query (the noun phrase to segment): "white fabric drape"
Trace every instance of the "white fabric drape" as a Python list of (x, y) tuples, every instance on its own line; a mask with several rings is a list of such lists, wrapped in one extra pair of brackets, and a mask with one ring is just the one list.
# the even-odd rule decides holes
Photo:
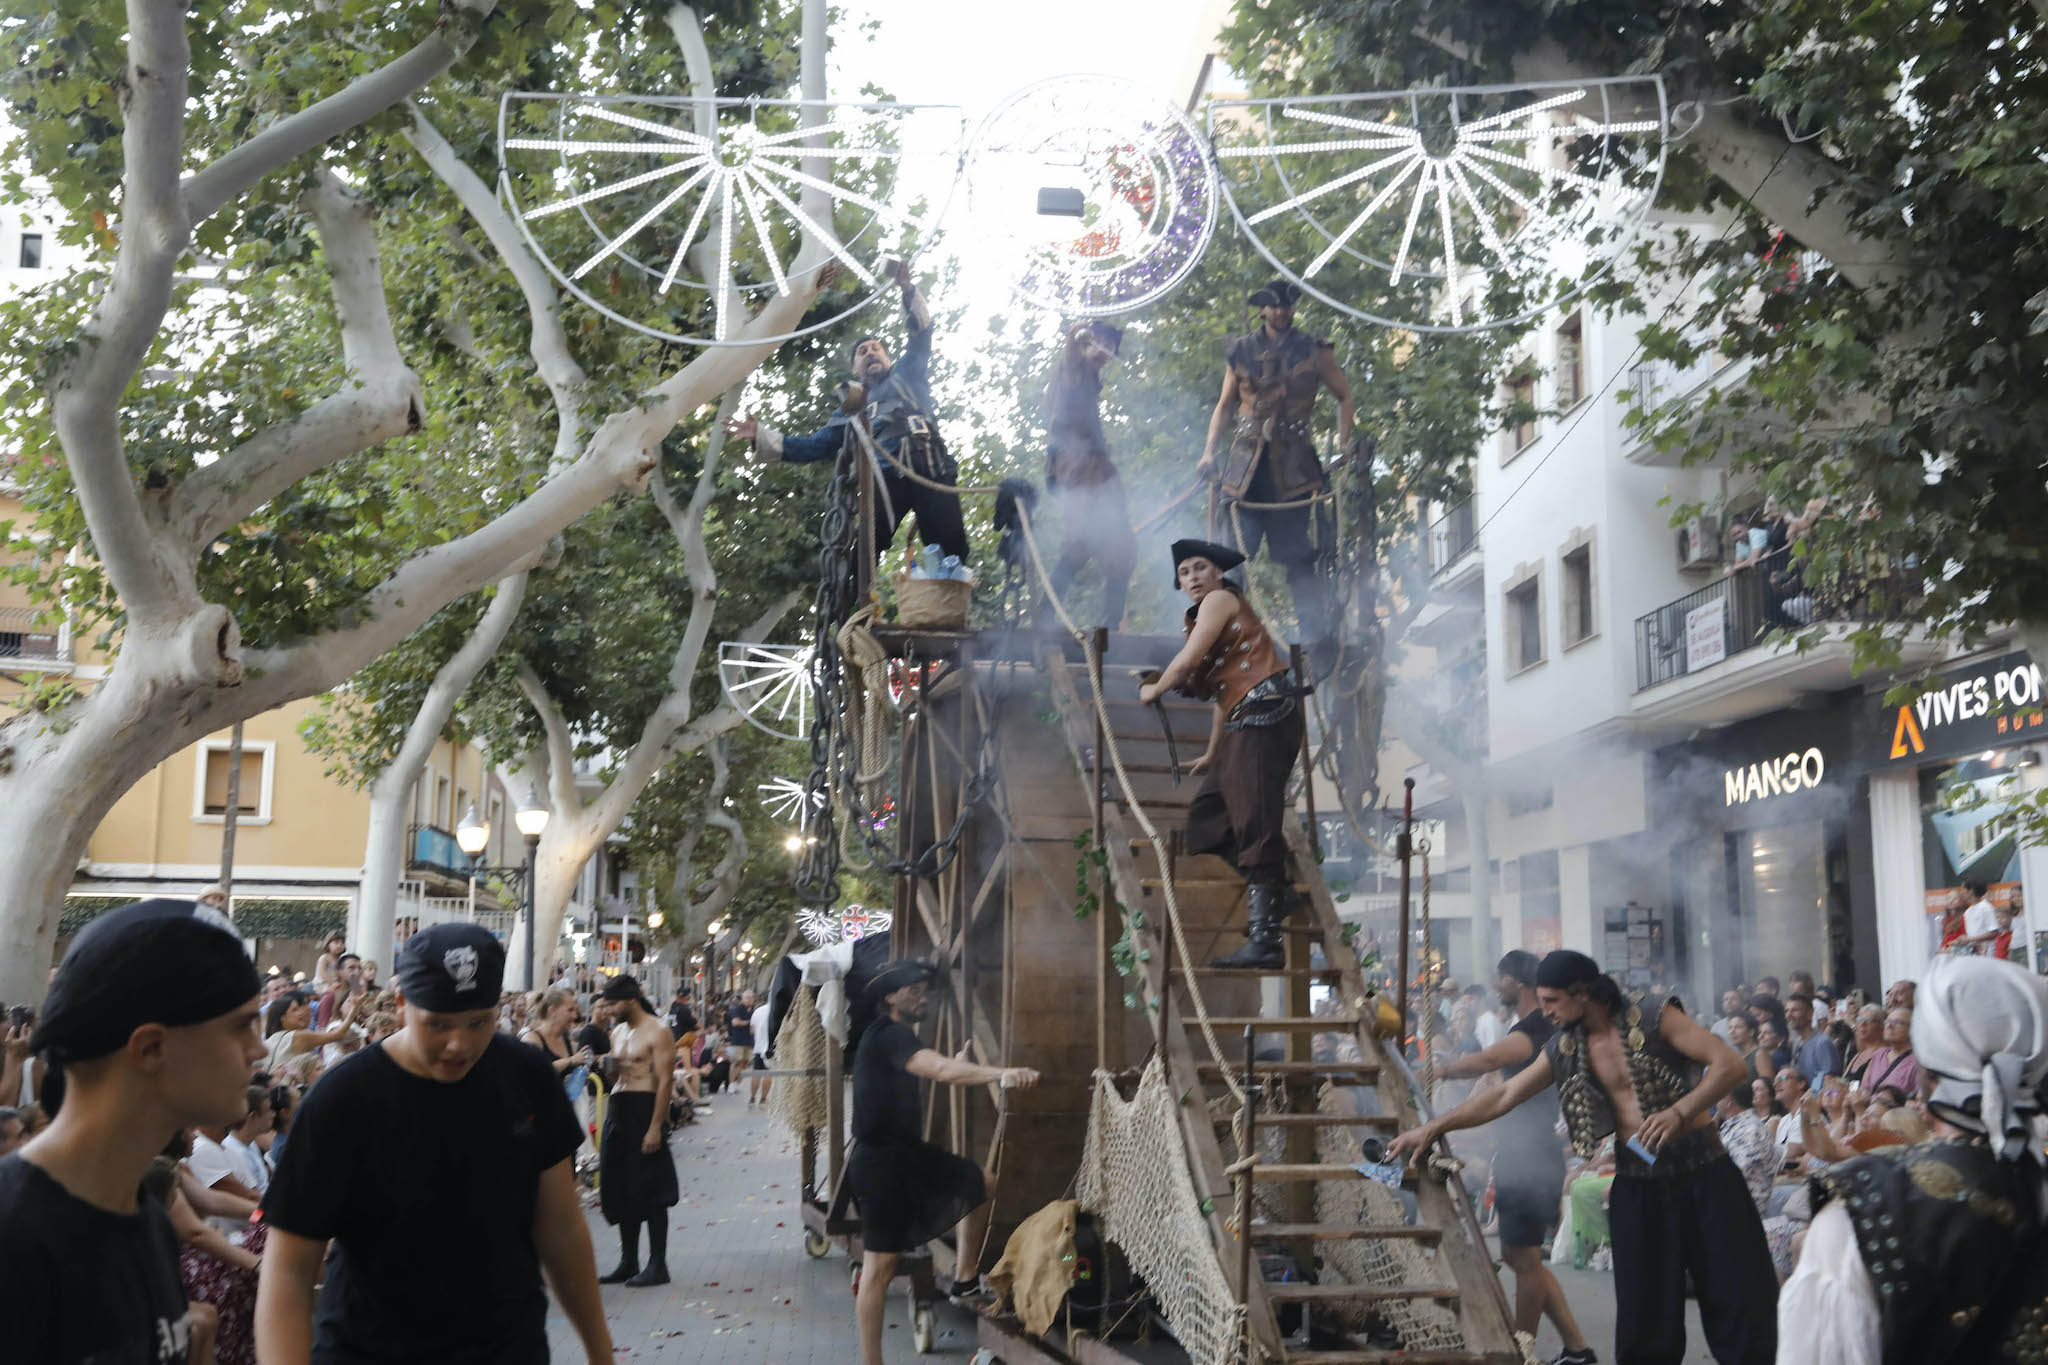
[(1861, 1256), (1852, 1223), (1842, 1202), (1830, 1202), (1810, 1223), (1796, 1269), (1782, 1289), (1778, 1304), (1778, 1365), (1879, 1365), (1882, 1354), (1880, 1311), (1876, 1291)]
[(1899, 979), (1919, 979), (1930, 960), (1928, 917), (1925, 911), (1925, 877), (1917, 770), (1878, 773), (1869, 778), (1869, 800), (1872, 829), (1873, 880), (1882, 981), (1875, 983), (1874, 995)]
[(800, 968), (804, 984), (817, 988), (817, 1009), (826, 1033), (842, 1047), (848, 1042), (849, 1010), (844, 982), (851, 969), (854, 942), (848, 941), (831, 945), (810, 953), (791, 955), (789, 960)]

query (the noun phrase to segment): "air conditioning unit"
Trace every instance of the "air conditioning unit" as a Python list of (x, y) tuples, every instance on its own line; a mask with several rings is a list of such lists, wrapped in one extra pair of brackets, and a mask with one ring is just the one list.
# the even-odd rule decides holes
[(1707, 571), (1723, 565), (1726, 560), (1726, 549), (1719, 517), (1703, 513), (1677, 528), (1677, 550), (1680, 569), (1687, 571)]

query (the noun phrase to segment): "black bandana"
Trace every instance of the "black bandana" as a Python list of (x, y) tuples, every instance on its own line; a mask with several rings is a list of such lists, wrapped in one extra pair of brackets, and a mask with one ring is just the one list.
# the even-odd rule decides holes
[(1598, 964), (1587, 955), (1572, 950), (1558, 949), (1543, 958), (1537, 969), (1536, 985), (1544, 989), (1567, 990), (1574, 986), (1588, 984), (1601, 975)]

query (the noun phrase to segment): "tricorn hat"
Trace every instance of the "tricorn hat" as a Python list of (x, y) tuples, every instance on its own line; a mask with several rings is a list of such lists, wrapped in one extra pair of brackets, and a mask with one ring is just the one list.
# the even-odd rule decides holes
[(898, 990), (930, 980), (937, 972), (930, 963), (915, 959), (902, 959), (888, 963), (871, 977), (866, 987), (866, 997), (873, 1004), (879, 1006), (891, 994)]
[(1291, 308), (1298, 302), (1302, 292), (1297, 285), (1282, 279), (1274, 279), (1248, 296), (1247, 304), (1258, 307), (1273, 306)]
[(1245, 556), (1240, 552), (1227, 546), (1204, 540), (1191, 538), (1174, 541), (1171, 548), (1173, 560), (1175, 585), (1178, 586), (1178, 569), (1181, 563), (1190, 558), (1198, 557), (1206, 559), (1213, 564), (1222, 572), (1227, 572), (1244, 562)]

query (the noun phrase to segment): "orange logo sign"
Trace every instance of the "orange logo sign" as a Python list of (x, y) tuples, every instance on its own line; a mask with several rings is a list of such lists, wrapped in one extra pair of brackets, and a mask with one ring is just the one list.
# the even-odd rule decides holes
[(1923, 735), (1910, 706), (1901, 706), (1890, 753), (1892, 759), (1923, 753), (1926, 747)]

